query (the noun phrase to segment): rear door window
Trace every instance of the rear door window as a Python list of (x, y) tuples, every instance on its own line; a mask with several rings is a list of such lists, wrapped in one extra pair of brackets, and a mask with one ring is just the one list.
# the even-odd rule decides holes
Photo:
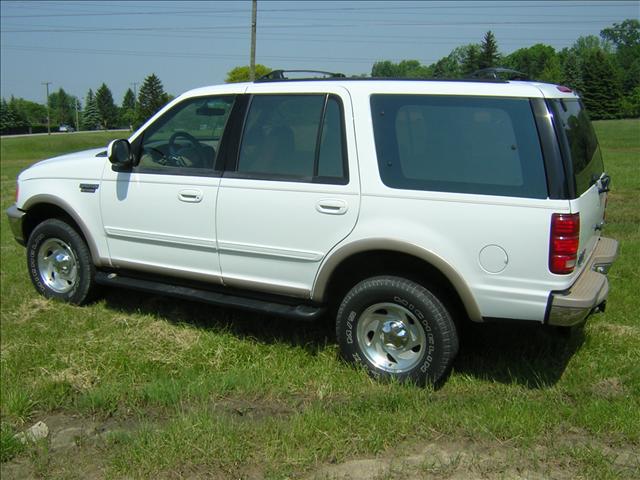
[(262, 94), (253, 96), (247, 115), (237, 163), (237, 175), (268, 180), (278, 180), (344, 184), (348, 183), (347, 161), (344, 137), (343, 115), (341, 105), (336, 96), (323, 94), (279, 95)]
[(594, 129), (586, 112), (579, 100), (554, 99), (549, 101), (556, 120), (556, 125), (560, 130), (565, 152), (570, 158), (576, 185), (576, 192), (578, 196), (583, 193), (600, 178), (604, 170), (602, 157)]
[(381, 178), (386, 185), (393, 188), (540, 198), (547, 198), (547, 190), (543, 159), (533, 114), (528, 99), (456, 96), (406, 95), (372, 95), (371, 101), (376, 147)]

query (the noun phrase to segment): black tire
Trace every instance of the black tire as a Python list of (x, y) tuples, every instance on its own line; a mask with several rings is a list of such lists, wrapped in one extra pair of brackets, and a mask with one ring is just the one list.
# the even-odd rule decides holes
[(89, 300), (94, 289), (94, 282), (95, 268), (88, 248), (84, 240), (73, 227), (59, 219), (49, 219), (36, 226), (29, 238), (27, 244), (27, 263), (29, 275), (37, 291), (45, 297), (57, 299), (74, 304), (83, 304)]
[(338, 310), (336, 325), (337, 338), (343, 358), (349, 362), (363, 365), (373, 377), (384, 379), (394, 379), (419, 385), (436, 384), (445, 378), (458, 351), (458, 337), (452, 317), (441, 301), (428, 290), (418, 284), (404, 278), (389, 276), (381, 276), (367, 279), (359, 283), (348, 292)]

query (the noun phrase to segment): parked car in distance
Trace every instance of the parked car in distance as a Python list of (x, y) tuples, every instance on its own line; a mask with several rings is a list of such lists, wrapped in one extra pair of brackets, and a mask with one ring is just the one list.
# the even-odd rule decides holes
[(26, 247), (28, 273), (38, 293), (78, 305), (87, 301), (98, 284), (157, 293), (303, 320), (334, 315), (337, 339), (344, 359), (364, 366), (373, 376), (423, 384), (445, 380), (457, 353), (459, 328), (466, 322), (525, 322), (562, 327), (580, 325), (592, 313), (603, 310), (610, 289), (606, 274), (617, 256), (618, 242), (601, 235), (609, 185), (595, 133), (579, 96), (566, 87), (536, 82), (487, 79), (448, 81), (348, 79), (336, 75), (326, 79), (288, 79), (282, 70), (255, 82), (198, 88), (175, 98), (128, 139), (117, 140), (104, 147), (39, 162), (19, 174), (17, 201), (8, 211), (14, 237)]
[(71, 126), (66, 124), (61, 124), (58, 129), (59, 132), (73, 132), (75, 131), (74, 127)]

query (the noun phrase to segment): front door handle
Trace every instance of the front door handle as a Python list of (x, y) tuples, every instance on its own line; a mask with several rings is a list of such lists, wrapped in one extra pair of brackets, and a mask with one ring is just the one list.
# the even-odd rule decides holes
[(319, 201), (316, 205), (316, 210), (321, 213), (333, 215), (342, 215), (346, 213), (348, 209), (348, 205), (345, 201), (337, 199), (324, 199)]
[(178, 197), (180, 201), (191, 203), (198, 203), (202, 201), (203, 195), (202, 191), (195, 189), (186, 189), (178, 192)]

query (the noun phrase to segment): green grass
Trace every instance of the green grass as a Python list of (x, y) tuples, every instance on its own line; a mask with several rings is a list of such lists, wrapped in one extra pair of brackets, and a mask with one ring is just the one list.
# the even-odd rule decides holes
[[(136, 293), (109, 290), (91, 306), (77, 307), (47, 301), (36, 295), (26, 274), (24, 249), (14, 242), (4, 214), (2, 218), (0, 440), (3, 479), (32, 475), (75, 478), (90, 476), (131, 477), (297, 478), (319, 472), (318, 468), (360, 458), (396, 458), (382, 478), (405, 478), (413, 467), (423, 475), (456, 475), (493, 478), (512, 477), (519, 471), (580, 478), (633, 478), (638, 476), (640, 443), (640, 311), (637, 293), (640, 289), (640, 120), (595, 122), (612, 183), (605, 234), (621, 240), (621, 256), (610, 273), (612, 291), (606, 313), (591, 317), (585, 327), (566, 339), (544, 329), (509, 325), (476, 326), (464, 332), (460, 354), (448, 382), (438, 390), (376, 382), (339, 361), (330, 324), (301, 324)], [(73, 135), (2, 140), (2, 209), (12, 204), (17, 173), (35, 160), (66, 151), (105, 144), (112, 136), (102, 133), (79, 140)], [(22, 446), (12, 436), (40, 419), (51, 425), (50, 439), (43, 444)], [(429, 457), (416, 466), (406, 466), (401, 459), (426, 447), (451, 450), (449, 457)], [(82, 426), (86, 430), (73, 447), (55, 448), (55, 442), (62, 430)], [(489, 452), (503, 452), (499, 458)]]

